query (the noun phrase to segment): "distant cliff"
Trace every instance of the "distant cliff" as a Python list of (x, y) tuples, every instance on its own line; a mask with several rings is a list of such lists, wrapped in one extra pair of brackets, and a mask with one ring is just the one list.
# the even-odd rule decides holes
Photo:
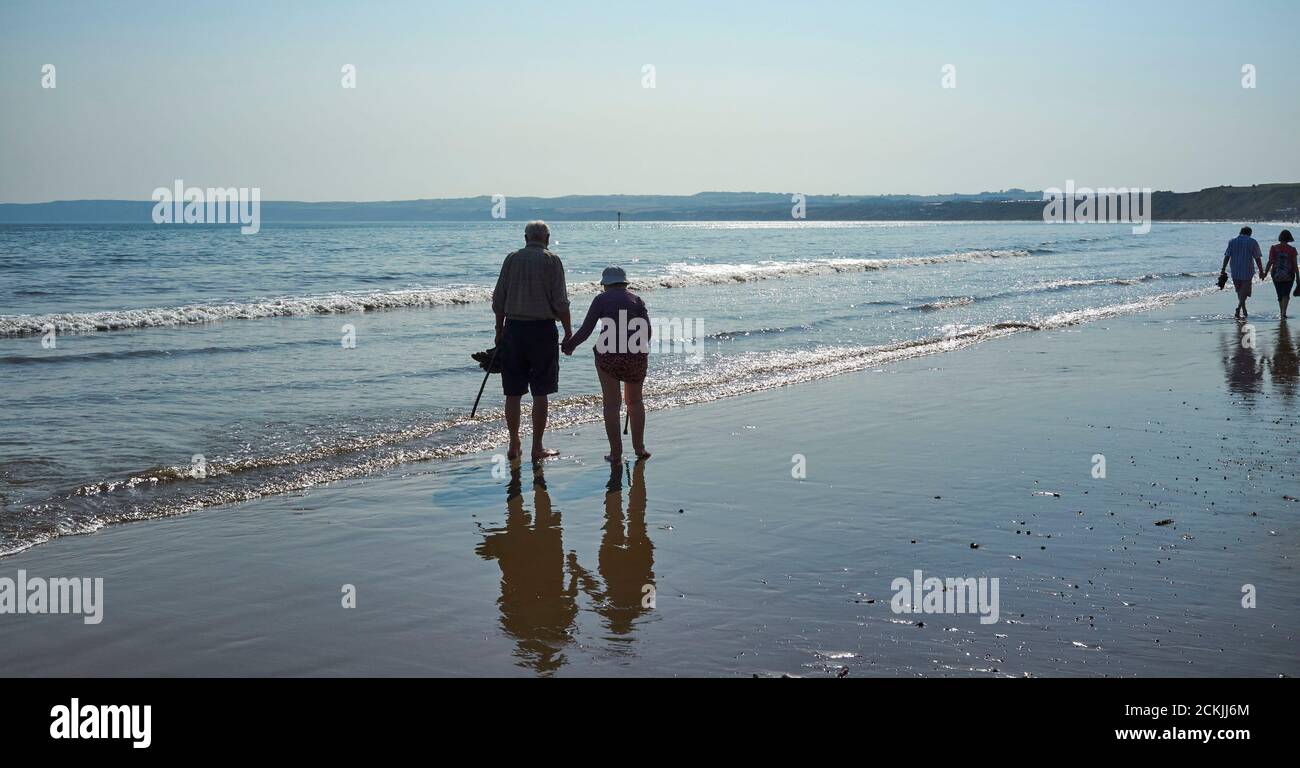
[[(508, 220), (546, 219), (614, 221), (620, 212), (624, 221), (698, 221), (791, 220), (792, 193), (706, 192), (688, 196), (616, 195), (506, 198)], [(807, 220), (1041, 220), (1044, 205), (1041, 192), (1014, 191), (925, 196), (907, 195), (808, 195), (805, 202)], [(467, 221), (492, 220), (493, 201), (490, 196), (467, 198), (372, 202), (306, 202), (270, 201), (261, 203), (262, 223)], [(1155, 191), (1151, 202), (1155, 219), (1168, 221), (1219, 220), (1238, 222), (1297, 220), (1300, 203), (1300, 182), (1236, 187), (1218, 187), (1185, 193)], [(79, 200), (29, 204), (0, 204), (0, 223), (150, 223), (154, 203), (117, 200)]]

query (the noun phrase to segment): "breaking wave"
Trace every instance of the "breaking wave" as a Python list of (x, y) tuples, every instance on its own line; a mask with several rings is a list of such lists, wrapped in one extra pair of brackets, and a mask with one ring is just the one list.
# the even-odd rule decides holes
[(1134, 278), (1109, 277), (1094, 279), (1066, 279), (1046, 281), (1007, 291), (976, 297), (972, 296), (944, 297), (909, 307), (911, 309), (924, 312), (931, 312), (963, 306), (968, 306), (980, 301), (987, 301), (1035, 293), (1061, 291), (1075, 288), (1109, 286), (1123, 287), (1141, 285), (1166, 279), (1211, 277), (1218, 273), (1208, 272), (1200, 273), (1181, 272), (1177, 273), (1150, 273)]
[[(26, 336), (43, 334), (51, 326), (60, 334), (100, 332), (213, 323), (223, 321), (334, 314), (348, 314), (398, 309), (442, 307), (490, 302), (493, 287), (480, 285), (454, 285), (439, 287), (370, 292), (346, 292), (315, 296), (267, 298), (248, 301), (74, 313), (0, 315), (0, 336)], [(1029, 250), (978, 250), (957, 253), (887, 259), (830, 259), (749, 264), (670, 265), (666, 273), (636, 281), (632, 288), (641, 291), (684, 288), (870, 271), (890, 268), (1029, 256)], [(595, 281), (569, 284), (571, 294), (592, 295), (600, 289)]]

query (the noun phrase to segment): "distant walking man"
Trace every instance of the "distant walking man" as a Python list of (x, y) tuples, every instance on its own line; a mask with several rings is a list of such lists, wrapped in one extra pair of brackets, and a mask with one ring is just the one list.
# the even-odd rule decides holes
[(543, 439), (548, 413), (548, 396), (558, 391), (559, 343), (556, 320), (563, 325), (565, 343), (571, 339), (572, 331), (564, 268), (560, 258), (549, 251), (549, 229), (543, 221), (531, 221), (525, 227), (525, 248), (509, 254), (504, 261), (494, 290), (492, 303), (495, 316), (497, 353), (501, 363), (506, 420), (510, 435), (509, 459), (520, 458), (522, 452), (520, 434), (521, 400), (526, 391), (531, 391), (533, 432), (532, 461), (540, 461), (559, 452), (544, 447)]
[(1231, 264), (1231, 276), (1239, 302), (1233, 315), (1239, 318), (1247, 317), (1246, 300), (1251, 296), (1252, 283), (1257, 266), (1262, 279), (1264, 271), (1261, 251), (1257, 241), (1252, 236), (1252, 229), (1248, 226), (1241, 228), (1239, 236), (1230, 241), (1225, 252), (1221, 273), (1227, 273)]

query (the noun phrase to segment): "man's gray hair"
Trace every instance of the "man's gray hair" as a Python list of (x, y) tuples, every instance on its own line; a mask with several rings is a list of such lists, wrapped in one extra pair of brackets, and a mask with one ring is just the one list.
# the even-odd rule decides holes
[(535, 242), (541, 243), (549, 241), (549, 229), (546, 223), (541, 220), (534, 220), (527, 223), (525, 230), (525, 241), (530, 243)]

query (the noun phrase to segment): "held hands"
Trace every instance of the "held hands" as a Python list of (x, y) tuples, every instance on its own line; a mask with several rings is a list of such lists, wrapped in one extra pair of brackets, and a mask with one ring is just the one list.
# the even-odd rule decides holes
[(574, 346), (572, 343), (572, 336), (570, 332), (566, 331), (560, 346), (561, 351), (567, 356), (571, 356), (574, 350)]

